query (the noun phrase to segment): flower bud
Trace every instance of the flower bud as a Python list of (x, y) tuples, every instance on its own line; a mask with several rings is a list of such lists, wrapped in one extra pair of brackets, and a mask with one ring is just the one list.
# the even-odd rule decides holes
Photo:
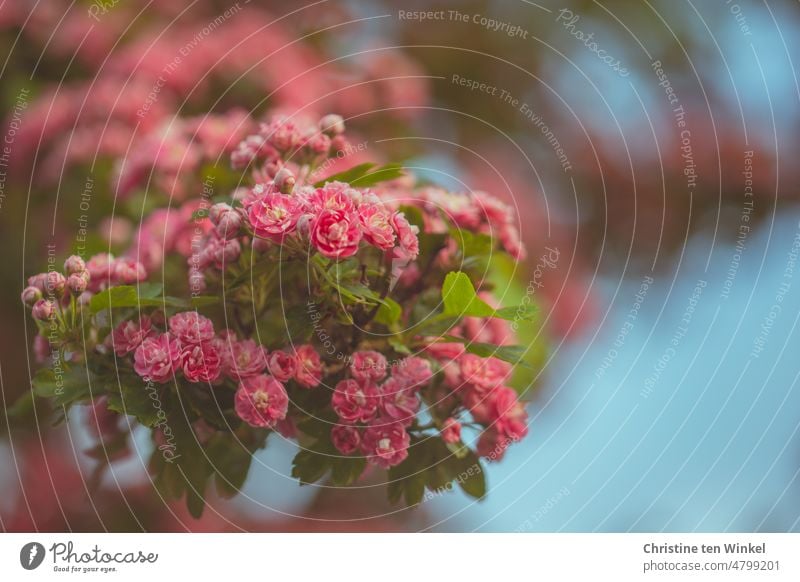
[(225, 203), (218, 203), (211, 206), (209, 210), (208, 215), (213, 225), (218, 225), (220, 220), (223, 215), (233, 211), (233, 208), (229, 204)]
[(57, 296), (62, 295), (65, 289), (66, 283), (65, 277), (60, 273), (56, 271), (51, 271), (47, 273), (45, 285), (47, 293)]
[(273, 179), (274, 184), (280, 192), (287, 194), (291, 192), (295, 186), (296, 180), (292, 172), (287, 168), (283, 167), (276, 172)]
[(72, 255), (65, 260), (64, 266), (64, 270), (67, 276), (86, 270), (86, 265), (84, 261), (80, 256), (76, 255)]
[(241, 227), (242, 219), (242, 215), (234, 210), (223, 213), (217, 223), (215, 229), (218, 236), (223, 239), (231, 239), (237, 236)]
[(56, 307), (54, 301), (47, 299), (39, 299), (34, 305), (32, 309), (32, 314), (33, 318), (39, 321), (47, 321), (54, 315)]
[(322, 132), (332, 137), (333, 136), (342, 134), (345, 130), (345, 124), (344, 120), (340, 115), (334, 114), (330, 114), (323, 116), (319, 123), (319, 127)]
[(28, 285), (38, 288), (42, 293), (46, 292), (47, 282), (47, 273), (39, 273), (28, 278)]
[(37, 287), (33, 286), (27, 286), (23, 291), (21, 295), (22, 302), (27, 306), (31, 307), (38, 301), (42, 298), (42, 294), (41, 290)]
[(332, 140), (328, 135), (320, 133), (315, 135), (308, 140), (305, 145), (314, 155), (326, 155), (330, 152)]
[(67, 286), (70, 292), (74, 296), (78, 296), (82, 294), (87, 289), (88, 283), (87, 279), (79, 273), (73, 273), (68, 277), (67, 282)]

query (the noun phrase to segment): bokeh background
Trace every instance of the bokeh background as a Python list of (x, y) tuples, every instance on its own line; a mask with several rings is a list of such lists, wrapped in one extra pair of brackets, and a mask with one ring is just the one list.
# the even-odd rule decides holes
[[(0, 158), (0, 384), (3, 413), (0, 419), (0, 528), (4, 531), (158, 530), (375, 531), (795, 531), (800, 529), (800, 334), (796, 328), (800, 317), (800, 147), (800, 5), (794, 0), (644, 1), (340, 1), (298, 2), (17, 0), (0, 4), (0, 95), (4, 112)], [(531, 435), (489, 469), (489, 499), (476, 503), (454, 490), (410, 510), (386, 505), (378, 488), (367, 488), (357, 502), (328, 487), (299, 487), (288, 474), (294, 446), (276, 439), (258, 457), (242, 495), (232, 501), (215, 500), (200, 522), (156, 497), (145, 470), (146, 438), (92, 489), (92, 438), (76, 408), (66, 426), (51, 429), (43, 402), (12, 404), (30, 391), (30, 378), (37, 366), (30, 347), (31, 327), (18, 297), (27, 276), (44, 268), (49, 243), (66, 257), (87, 213), (97, 249), (115, 245), (102, 218), (127, 207), (112, 165), (135, 141), (179, 115), (229, 111), (234, 107), (260, 116), (270, 110), (342, 113), (370, 156), (399, 159), (422, 179), (457, 189), (485, 189), (517, 205), (530, 255), (527, 268), (551, 343), (545, 370), (530, 388)]]

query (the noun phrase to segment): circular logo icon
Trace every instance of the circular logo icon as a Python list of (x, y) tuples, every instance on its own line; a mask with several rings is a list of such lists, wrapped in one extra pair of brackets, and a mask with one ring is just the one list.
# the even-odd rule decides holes
[(23, 546), (20, 552), (20, 562), (23, 568), (27, 570), (32, 570), (41, 565), (45, 557), (45, 549), (42, 544), (35, 542), (30, 542)]

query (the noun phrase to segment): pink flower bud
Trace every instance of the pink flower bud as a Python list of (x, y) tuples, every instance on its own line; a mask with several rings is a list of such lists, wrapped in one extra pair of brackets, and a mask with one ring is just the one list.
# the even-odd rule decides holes
[(288, 169), (284, 167), (278, 170), (274, 175), (273, 182), (280, 192), (285, 193), (290, 193), (294, 187), (296, 182), (295, 175)]
[(242, 215), (232, 209), (231, 211), (225, 212), (220, 216), (215, 228), (215, 230), (218, 236), (223, 239), (231, 239), (238, 235), (242, 221)]
[(40, 273), (35, 275), (28, 278), (28, 285), (38, 288), (43, 294), (46, 290), (47, 286), (47, 273)]
[(55, 303), (51, 300), (45, 299), (40, 299), (33, 305), (32, 312), (33, 318), (39, 321), (47, 321), (54, 315), (56, 307)]
[(46, 291), (50, 294), (58, 296), (62, 295), (66, 286), (66, 279), (62, 274), (56, 271), (51, 271), (47, 273), (45, 285)]
[(345, 124), (344, 120), (340, 115), (334, 114), (330, 114), (323, 116), (319, 123), (319, 130), (332, 137), (344, 133), (345, 129)]
[(86, 265), (84, 261), (80, 256), (76, 255), (72, 255), (65, 260), (64, 266), (64, 270), (67, 276), (87, 270), (86, 269)]
[(33, 286), (27, 286), (23, 291), (21, 295), (22, 302), (27, 306), (31, 307), (38, 301), (42, 298), (42, 294), (41, 290), (37, 287)]
[(69, 290), (72, 295), (77, 296), (81, 295), (87, 288), (88, 284), (88, 280), (83, 276), (79, 273), (73, 273), (68, 277), (67, 282), (67, 286)]
[(209, 218), (215, 226), (219, 224), (219, 222), (223, 215), (233, 211), (233, 208), (229, 204), (225, 203), (218, 203), (211, 206), (208, 213)]

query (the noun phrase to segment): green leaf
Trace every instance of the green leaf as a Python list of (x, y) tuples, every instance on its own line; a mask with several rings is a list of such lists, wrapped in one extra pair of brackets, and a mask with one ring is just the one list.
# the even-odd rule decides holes
[(70, 406), (76, 402), (89, 399), (90, 393), (90, 383), (93, 375), (87, 368), (81, 365), (71, 365), (62, 362), (57, 368), (43, 368), (37, 371), (33, 379), (34, 392), (37, 396), (53, 399), (54, 406)]
[(366, 465), (366, 460), (364, 456), (354, 457), (346, 457), (341, 456), (337, 457), (330, 457), (331, 475), (331, 484), (342, 487), (351, 485), (362, 475)]
[(215, 484), (218, 492), (222, 497), (230, 498), (238, 494), (245, 482), (251, 465), (253, 452), (239, 442), (229, 433), (219, 432), (212, 437), (207, 446), (206, 453), (214, 473)]
[(476, 499), (482, 499), (485, 495), (487, 490), (485, 473), (479, 458), (471, 449), (468, 454), (461, 459), (455, 458), (453, 464), (458, 473), (456, 480), (463, 491), (467, 494)]
[(377, 164), (367, 162), (353, 167), (347, 170), (337, 173), (315, 183), (314, 187), (323, 187), (326, 183), (335, 181), (344, 182), (357, 187), (367, 187), (383, 181), (395, 179), (403, 175), (402, 165), (398, 164), (388, 164), (373, 170)]
[(462, 338), (454, 336), (445, 336), (444, 339), (449, 342), (463, 343), (467, 352), (483, 357), (494, 357), (515, 365), (529, 366), (524, 360), (528, 350), (525, 346), (515, 345), (508, 345), (500, 346), (487, 343), (471, 342)]
[(378, 309), (374, 318), (374, 321), (387, 327), (391, 326), (399, 320), (402, 314), (402, 308), (394, 299), (388, 298), (384, 298)]
[(157, 284), (143, 283), (139, 287), (126, 285), (111, 287), (94, 295), (90, 302), (90, 312), (94, 314), (107, 309), (141, 307), (170, 307), (187, 309), (193, 307), (207, 306), (219, 302), (219, 298), (212, 296), (193, 296), (189, 300), (168, 296), (159, 296), (161, 292), (161, 286)]
[(378, 183), (393, 180), (402, 177), (404, 173), (402, 166), (396, 163), (391, 163), (370, 171), (350, 182), (351, 186), (356, 186), (362, 188), (368, 187)]
[(144, 426), (153, 427), (158, 421), (158, 408), (154, 405), (154, 401), (150, 396), (150, 391), (156, 388), (147, 388), (140, 378), (136, 377), (127, 378), (120, 377), (118, 382), (114, 379), (109, 379), (108, 384), (112, 386), (108, 394), (108, 408), (117, 413), (133, 416)]
[(488, 259), (492, 252), (494, 246), (494, 242), (491, 236), (483, 233), (477, 233), (456, 227), (450, 229), (450, 235), (457, 243), (462, 254), (464, 262), (472, 262), (483, 258)]
[(492, 317), (495, 313), (494, 309), (478, 297), (473, 284), (465, 273), (460, 271), (447, 273), (442, 288), (442, 299), (444, 303), (444, 315), (463, 317), (467, 316), (480, 317)]
[(299, 451), (294, 458), (292, 464), (292, 477), (298, 479), (302, 485), (306, 485), (314, 483), (321, 479), (327, 472), (330, 467), (330, 456), (322, 453), (311, 448), (306, 448)]
[(511, 321), (530, 321), (534, 319), (537, 312), (536, 307), (532, 304), (501, 308), (496, 310), (479, 298), (471, 281), (465, 273), (460, 271), (448, 273), (442, 287), (442, 297), (444, 304), (444, 314), (454, 316), (493, 317)]

